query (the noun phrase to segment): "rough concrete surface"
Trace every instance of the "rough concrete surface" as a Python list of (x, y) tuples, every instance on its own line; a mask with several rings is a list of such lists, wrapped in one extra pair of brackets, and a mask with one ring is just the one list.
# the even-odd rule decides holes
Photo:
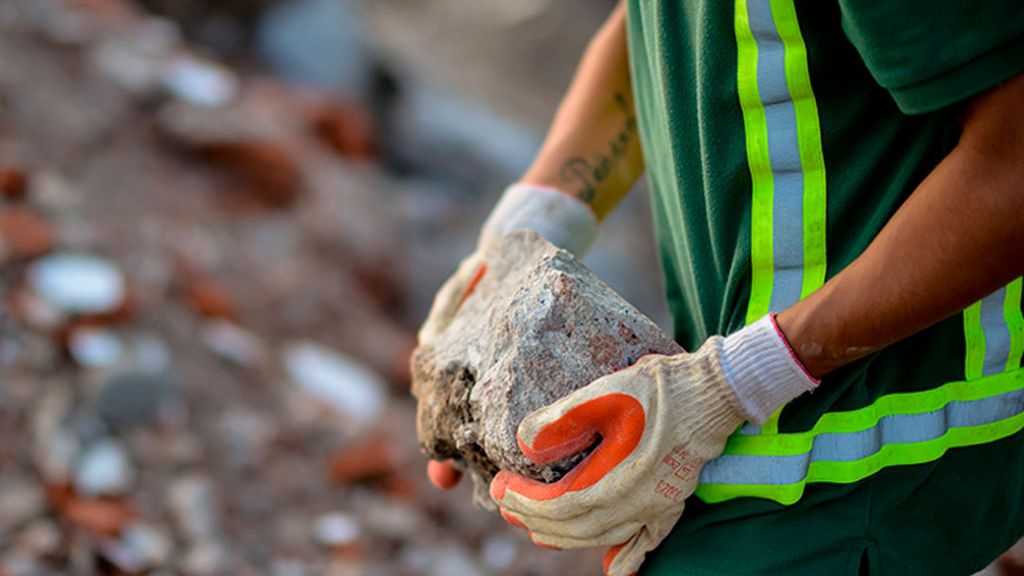
[(499, 469), (512, 470), (546, 482), (557, 480), (584, 456), (580, 455), (545, 466), (534, 465), (521, 454), (516, 438), (517, 426), (526, 415), (609, 373), (627, 367), (646, 354), (682, 352), (679, 345), (572, 256), (532, 232), (524, 231), (509, 235), (487, 247), (487, 270), (446, 330), (431, 342), (423, 343), (413, 354), (413, 392), (418, 400), (418, 432), (422, 446), (433, 459), (453, 459), (472, 474), (479, 503), (489, 505), (486, 486)]

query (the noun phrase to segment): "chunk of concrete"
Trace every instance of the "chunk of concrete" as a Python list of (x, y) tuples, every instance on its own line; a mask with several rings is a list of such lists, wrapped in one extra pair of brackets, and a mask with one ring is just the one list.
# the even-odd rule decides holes
[(570, 254), (555, 247), (533, 232), (521, 231), (491, 242), (485, 249), (487, 268), (445, 331), (430, 341), (421, 343), (412, 356), (413, 393), (418, 400), (417, 424), (420, 441), (427, 455), (435, 459), (453, 459), (459, 467), (470, 471), (477, 488), (478, 502), (488, 507), (487, 486), (499, 469), (511, 470), (545, 482), (556, 481), (584, 457), (583, 453), (546, 466), (534, 465), (521, 453), (516, 438), (517, 426), (526, 415), (609, 373), (628, 367), (641, 357), (650, 353), (673, 354), (683, 349), (650, 320), (611, 289)]

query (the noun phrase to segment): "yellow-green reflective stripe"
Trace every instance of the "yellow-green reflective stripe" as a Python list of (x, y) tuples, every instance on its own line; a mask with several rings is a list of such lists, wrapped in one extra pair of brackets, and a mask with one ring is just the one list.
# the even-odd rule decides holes
[(778, 485), (766, 484), (700, 484), (695, 494), (705, 502), (714, 503), (741, 497), (756, 497), (768, 499), (784, 504), (796, 503), (802, 496), (807, 482), (852, 483), (863, 479), (888, 466), (920, 464), (936, 460), (952, 448), (965, 447), (983, 444), (1008, 437), (1024, 429), (1024, 412), (1007, 419), (972, 427), (950, 428), (944, 436), (924, 442), (901, 444), (886, 444), (876, 454), (864, 459), (848, 462), (815, 461), (810, 464), (805, 480), (795, 483)]
[(859, 432), (876, 426), (882, 418), (893, 415), (904, 415), (920, 414), (935, 411), (952, 402), (967, 402), (991, 397), (1024, 388), (1024, 369), (973, 380), (966, 380), (951, 382), (936, 388), (917, 392), (895, 393), (880, 397), (872, 404), (857, 410), (825, 413), (810, 431), (769, 435), (735, 435), (729, 439), (723, 454), (741, 454), (783, 456), (805, 453), (811, 449), (816, 436), (823, 434)]
[(787, 83), (795, 108), (797, 134), (803, 179), (803, 235), (804, 267), (801, 300), (824, 284), (826, 272), (826, 177), (817, 104), (811, 86), (806, 46), (800, 32), (793, 0), (771, 0), (772, 11), (779, 35), (785, 45), (785, 67)]
[(965, 356), (965, 378), (969, 380), (980, 378), (982, 374), (985, 352), (985, 335), (982, 328), (981, 319), (981, 302), (979, 301), (967, 307), (963, 312), (966, 349)]
[(1018, 368), (1021, 363), (1021, 356), (1024, 349), (1024, 322), (1021, 318), (1021, 290), (1022, 280), (1018, 278), (1007, 285), (997, 290), (965, 309), (963, 313), (966, 348), (965, 357), (965, 378), (971, 379)]
[[(737, 497), (762, 497), (789, 504), (798, 500), (807, 482), (849, 483), (860, 480), (887, 466), (916, 464), (936, 460), (950, 448), (977, 445), (1008, 437), (1024, 428), (1024, 369), (970, 381), (953, 382), (929, 391), (887, 395), (865, 409), (825, 414), (814, 429), (808, 432), (775, 436), (734, 437), (721, 458), (706, 465), (697, 494), (707, 502), (716, 502)], [(841, 441), (815, 446), (815, 437), (826, 439), (825, 433)], [(758, 482), (720, 482), (728, 478), (747, 478)], [(849, 450), (868, 452), (864, 457), (850, 457)], [(883, 428), (877, 428), (883, 417), (888, 419)], [(916, 437), (927, 438), (920, 441), (907, 440)], [(902, 439), (907, 441), (890, 441), (886, 438)]]
[(1007, 285), (1004, 303), (1004, 312), (1005, 322), (1008, 328), (1010, 336), (1010, 345), (1005, 370), (1010, 371), (1020, 368), (1024, 357), (1024, 311), (1022, 311), (1022, 288), (1024, 288), (1024, 278), (1019, 278)]
[(767, 122), (757, 86), (757, 46), (750, 27), (746, 0), (736, 0), (734, 22), (737, 41), (737, 88), (744, 121), (746, 150), (752, 182), (751, 259), (752, 272), (751, 291), (747, 314), (747, 323), (752, 323), (768, 312), (770, 303), (773, 271), (771, 218), (772, 212), (772, 181), (767, 138)]
[(751, 290), (746, 319), (749, 324), (770, 311), (781, 311), (817, 289), (824, 283), (826, 271), (826, 184), (817, 107), (811, 87), (806, 48), (800, 32), (793, 0), (737, 0), (734, 7), (737, 42), (737, 85), (744, 119), (748, 164), (752, 179), (751, 231)]

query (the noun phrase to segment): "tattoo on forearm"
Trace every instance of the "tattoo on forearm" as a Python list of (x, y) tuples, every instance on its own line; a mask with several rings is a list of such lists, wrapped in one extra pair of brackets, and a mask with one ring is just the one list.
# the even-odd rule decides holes
[(563, 181), (576, 186), (576, 196), (588, 204), (593, 201), (601, 184), (608, 178), (617, 162), (624, 158), (637, 131), (637, 120), (629, 101), (624, 93), (615, 93), (614, 100), (625, 116), (622, 128), (608, 143), (606, 152), (596, 154), (589, 160), (581, 156), (570, 157), (562, 166), (560, 174)]

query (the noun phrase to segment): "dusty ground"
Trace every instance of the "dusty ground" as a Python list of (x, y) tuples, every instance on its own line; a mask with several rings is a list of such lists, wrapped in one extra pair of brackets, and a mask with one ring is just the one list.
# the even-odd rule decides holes
[[(229, 100), (213, 110), (195, 101), (211, 94), (194, 66), (185, 72), (200, 85), (199, 96), (166, 87), (166, 62), (195, 51), (117, 1), (72, 2), (12, 0), (0, 6), (0, 167), (27, 180), (0, 202), (0, 291), (0, 575), (67, 574), (327, 574), (331, 575), (563, 574), (565, 565), (598, 567), (596, 556), (538, 551), (501, 521), (472, 507), (468, 487), (443, 495), (427, 485), (415, 440), (406, 362), (424, 299), (473, 235), (463, 201), (432, 180), (398, 179), (381, 169), (359, 105), (340, 105), (325, 94), (299, 91), (244, 73)], [(59, 309), (31, 279), (31, 270), (48, 255), (67, 251), (101, 257), (122, 273), (128, 295), (108, 314), (84, 314)], [(327, 386), (360, 386), (385, 399), (383, 406), (348, 397), (325, 399), (306, 387), (287, 359), (305, 341), (333, 351), (335, 364), (364, 367), (370, 376), (327, 368)], [(74, 344), (98, 339), (112, 355), (91, 355)]]

